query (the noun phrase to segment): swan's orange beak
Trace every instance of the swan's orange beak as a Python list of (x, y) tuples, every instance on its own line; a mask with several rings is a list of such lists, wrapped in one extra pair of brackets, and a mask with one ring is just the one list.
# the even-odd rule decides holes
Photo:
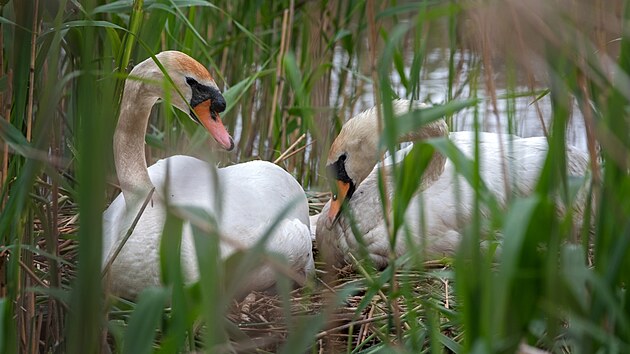
[(334, 224), (337, 220), (340, 214), (342, 207), (347, 195), (350, 188), (350, 183), (341, 181), (342, 180), (336, 180), (337, 187), (337, 191), (333, 195), (330, 206), (325, 223), (325, 226), (330, 230)]
[(207, 100), (200, 103), (194, 108), (194, 111), (201, 124), (205, 127), (210, 134), (225, 150), (230, 151), (234, 148), (234, 143), (232, 138), (225, 128), (218, 113), (214, 112), (211, 112), (211, 100)]

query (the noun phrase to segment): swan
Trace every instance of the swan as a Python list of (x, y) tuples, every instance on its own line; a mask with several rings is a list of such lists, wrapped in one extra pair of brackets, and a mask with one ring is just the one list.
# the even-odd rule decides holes
[[(134, 299), (145, 287), (160, 285), (159, 245), (166, 216), (166, 204), (201, 208), (216, 218), (221, 237), (220, 250), (222, 258), (226, 258), (237, 250), (252, 247), (287, 205), (293, 206), (283, 217), (265, 244), (268, 251), (284, 255), (294, 273), (305, 276), (314, 270), (307, 200), (303, 189), (291, 175), (276, 165), (265, 161), (252, 161), (218, 169), (204, 161), (188, 156), (176, 155), (161, 160), (147, 168), (144, 152), (144, 139), (151, 109), (158, 99), (168, 96), (173, 106), (190, 114), (191, 119), (203, 126), (224, 150), (233, 150), (234, 142), (222, 123), (219, 114), (225, 110), (226, 103), (211, 75), (202, 65), (184, 53), (167, 50), (156, 55), (175, 88), (164, 91), (165, 76), (159, 66), (150, 58), (135, 66), (129, 75), (136, 80), (126, 79), (119, 118), (114, 136), (114, 156), (116, 170), (122, 192), (103, 213), (103, 269), (107, 268), (109, 288), (117, 296)], [(198, 280), (199, 274), (191, 224), (184, 222), (181, 244), (181, 258), (182, 272), (186, 283)], [(270, 266), (262, 265), (243, 280), (242, 291), (265, 290), (275, 284), (275, 273)], [(143, 203), (155, 186), (154, 193), (130, 236), (116, 257), (112, 259)]]
[[(352, 214), (369, 255), (376, 267), (383, 268), (387, 266), (390, 252), (390, 242), (382, 210), (379, 190), (378, 155), (377, 113), (374, 107), (359, 114), (346, 122), (331, 147), (327, 161), (327, 166), (337, 187), (332, 199), (324, 206), (316, 224), (316, 244), (325, 263), (339, 267), (351, 262), (348, 253), (358, 253), (360, 245), (351, 229), (349, 220), (340, 212), (342, 207), (347, 207)], [(474, 190), (463, 176), (458, 175), (452, 162), (436, 151), (424, 173), (417, 197), (413, 197), (405, 214), (404, 226), (398, 233), (394, 251), (397, 256), (405, 254), (409, 247), (403, 229), (410, 230), (411, 241), (422, 247), (427, 259), (436, 259), (453, 254), (459, 243), (464, 227), (472, 221), (473, 211)], [(522, 138), (505, 134), (479, 133), (480, 174), (487, 187), (504, 206), (507, 201), (504, 180), (503, 165), (507, 163), (509, 180), (513, 192), (524, 195), (533, 191), (548, 151), (548, 145), (545, 137)], [(474, 132), (454, 132), (449, 134), (447, 124), (442, 120), (438, 120), (410, 133), (401, 140), (414, 141), (435, 137), (447, 137), (471, 160), (475, 146)], [(568, 174), (574, 176), (584, 175), (588, 167), (588, 156), (576, 148), (569, 146), (567, 150)], [(394, 116), (427, 106), (405, 100), (393, 101)], [(390, 158), (383, 162), (387, 185), (387, 196), (391, 202), (393, 187), (386, 169), (393, 163)], [(396, 161), (400, 161), (413, 149), (413, 144), (396, 152)], [(577, 220), (584, 205), (575, 205)]]

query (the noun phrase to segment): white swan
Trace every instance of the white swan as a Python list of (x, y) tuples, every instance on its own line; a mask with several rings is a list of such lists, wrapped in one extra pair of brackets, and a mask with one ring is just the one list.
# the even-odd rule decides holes
[[(107, 264), (117, 248), (150, 190), (155, 186), (155, 193), (130, 237), (112, 264), (108, 274), (111, 291), (121, 297), (134, 298), (143, 288), (160, 285), (159, 246), (166, 213), (165, 204), (200, 207), (217, 218), (222, 241), (220, 245), (222, 258), (228, 257), (237, 248), (247, 248), (254, 245), (287, 204), (296, 203), (284, 217), (267, 242), (266, 249), (286, 257), (291, 268), (303, 276), (314, 270), (307, 201), (303, 189), (291, 175), (274, 164), (262, 161), (243, 163), (219, 169), (201, 160), (187, 156), (174, 156), (161, 160), (147, 168), (144, 152), (144, 138), (151, 109), (157, 100), (164, 97), (165, 75), (150, 57), (135, 67), (130, 75), (137, 80), (126, 80), (119, 119), (114, 138), (114, 152), (116, 169), (122, 192), (103, 213), (104, 233), (103, 266)], [(200, 64), (185, 54), (169, 50), (156, 56), (183, 97), (174, 88), (166, 92), (172, 104), (183, 111), (189, 112), (192, 119), (202, 124), (222, 147), (230, 151), (233, 147), (233, 142), (218, 116), (225, 108), (225, 101), (207, 70)], [(185, 223), (182, 236), (181, 253), (182, 270), (186, 281), (190, 282), (198, 279), (199, 273), (190, 223)], [(243, 291), (263, 290), (275, 284), (275, 275), (270, 266), (261, 266), (246, 279)]]
[[(333, 143), (326, 163), (337, 185), (337, 193), (324, 207), (317, 222), (316, 235), (318, 249), (327, 263), (338, 266), (349, 263), (348, 253), (358, 253), (360, 246), (350, 227), (350, 223), (340, 211), (344, 204), (352, 212), (359, 232), (363, 238), (369, 255), (377, 267), (387, 266), (390, 249), (389, 239), (384, 221), (378, 187), (379, 182), (377, 160), (378, 142), (376, 110), (372, 108), (352, 118), (346, 123)], [(420, 189), (422, 198), (414, 197), (405, 213), (405, 225), (411, 234), (412, 241), (422, 246), (426, 256), (430, 259), (453, 254), (461, 238), (461, 232), (472, 219), (474, 191), (463, 176), (456, 174), (454, 164), (439, 153), (434, 153), (433, 159), (425, 171)], [(506, 199), (503, 165), (507, 163), (508, 183), (514, 193), (525, 194), (531, 192), (535, 186), (548, 150), (547, 140), (543, 137), (523, 138), (507, 135), (500, 136), (493, 133), (479, 133), (479, 141), (481, 168), (481, 178), (500, 202), (505, 203)], [(475, 140), (473, 132), (454, 132), (449, 135), (446, 122), (439, 120), (407, 135), (402, 140), (409, 141), (446, 136), (469, 158), (473, 156)], [(574, 147), (567, 147), (568, 175), (584, 175), (588, 165), (587, 155)], [(403, 100), (393, 102), (394, 112), (397, 116), (422, 105)], [(402, 229), (397, 236), (395, 252), (398, 257), (407, 251), (408, 246)], [(400, 161), (414, 146), (410, 146), (397, 152), (396, 161)], [(393, 187), (386, 172), (388, 197), (391, 202)], [(579, 215), (583, 204), (575, 207)], [(421, 214), (424, 220), (424, 229), (421, 224)], [(384, 166), (392, 164), (389, 158)], [(501, 152), (499, 138), (504, 147)]]

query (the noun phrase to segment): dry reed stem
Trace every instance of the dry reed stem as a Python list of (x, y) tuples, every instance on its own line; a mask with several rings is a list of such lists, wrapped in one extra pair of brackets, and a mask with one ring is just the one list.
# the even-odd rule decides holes
[[(50, 204), (51, 213), (51, 242), (47, 242), (48, 252), (55, 257), (59, 257), (60, 242), (59, 238), (60, 234), (59, 221), (60, 211), (59, 198), (60, 200), (59, 187), (59, 183), (57, 178), (52, 178), (51, 193), (52, 200)], [(63, 302), (53, 298), (50, 298), (47, 305), (48, 309), (46, 339), (45, 343), (58, 343), (63, 331), (63, 314), (57, 304), (58, 302), (65, 311), (67, 307)], [(60, 116), (56, 114), (53, 118), (58, 122), (53, 129), (51, 141), (52, 151), (50, 158), (50, 163), (53, 168), (60, 169), (60, 155), (61, 157), (60, 145), (63, 140), (64, 126), (61, 122)], [(49, 260), (50, 266), (49, 274), (50, 276), (50, 285), (54, 288), (61, 288), (61, 283), (62, 275), (57, 261), (53, 259)], [(59, 103), (61, 111), (65, 102), (64, 99)], [(45, 61), (46, 76), (48, 73), (48, 63)]]
[[(288, 24), (286, 38), (284, 45), (285, 46), (284, 50), (285, 54), (289, 49), (289, 46), (291, 42), (293, 25), (294, 7), (294, 0), (290, 0), (289, 11)], [(283, 110), (282, 115), (282, 123), (281, 146), (281, 151), (285, 147), (287, 140), (287, 118), (288, 120), (287, 112)], [(294, 97), (290, 97), (291, 104), (293, 104)], [(298, 126), (302, 125), (298, 116)], [(283, 88), (284, 84), (285, 83), (281, 82), (281, 91)]]
[(42, 331), (43, 317), (44, 313), (43, 312), (39, 312), (36, 322), (35, 327), (35, 335), (32, 336), (32, 352), (35, 353), (39, 353), (39, 344), (45, 344), (38, 338), (41, 338)]
[[(549, 139), (549, 135), (544, 118), (538, 100), (538, 98), (534, 95), (533, 99), (533, 103), (545, 137)], [(521, 24), (519, 21), (515, 21), (514, 26), (520, 51), (522, 53), (526, 52), (526, 47), (523, 38), (523, 32), (521, 28)], [(532, 93), (534, 93), (534, 88), (535, 84), (534, 80), (534, 76), (532, 73), (534, 70), (527, 65), (526, 72), (527, 79), (529, 88)], [(510, 8), (512, 18), (516, 18), (517, 14), (515, 13), (514, 8)]]
[(608, 127), (601, 125), (596, 125), (594, 130), (597, 140), (604, 150), (608, 153), (608, 157), (613, 161), (621, 168), (626, 170), (630, 169), (630, 153), (624, 144)]
[(281, 36), (281, 41), (280, 46), (277, 57), (276, 68), (276, 84), (274, 88), (271, 110), (269, 120), (267, 139), (271, 140), (273, 133), (273, 129), (276, 111), (279, 103), (278, 102), (280, 99), (279, 92), (282, 92), (284, 81), (282, 76), (283, 60), (285, 53), (284, 53), (286, 45), (285, 45), (287, 34), (288, 28), (287, 30), (288, 24), (289, 10), (285, 9), (283, 13)]
[[(368, 44), (369, 42), (370, 64), (370, 72), (372, 77), (373, 93), (377, 116), (377, 132), (378, 136), (382, 136), (383, 126), (383, 121), (382, 108), (380, 95), (379, 80), (376, 63), (378, 25), (375, 19), (374, 0), (368, 0), (366, 7), (369, 31)], [(390, 205), (388, 198), (382, 200), (385, 217), (384, 219), (389, 236), (394, 238), (390, 213)], [(380, 173), (381, 184), (384, 190), (383, 194), (388, 196), (387, 188), (387, 184), (385, 180), (385, 173)], [(390, 249), (390, 261), (393, 257)], [(381, 160), (383, 160), (385, 155), (381, 154)]]
[(272, 163), (277, 164), (278, 164), (287, 158), (287, 156), (306, 136), (305, 132), (290, 146)]
[[(18, 305), (23, 311), (19, 312), (17, 324), (21, 329), (20, 333), (22, 334), (19, 340), (19, 344), (21, 352), (27, 352), (30, 345), (30, 340), (33, 335), (33, 320), (35, 317), (35, 298), (34, 293), (25, 291), (31, 286), (31, 276), (39, 280), (32, 270), (29, 266), (33, 266), (33, 257), (31, 253), (25, 250), (20, 250), (18, 247), (18, 251), (14, 253), (18, 258), (18, 262), (24, 273), (18, 272), (18, 283), (16, 289), (17, 296), (16, 301)], [(33, 237), (32, 228), (25, 226), (24, 233), (21, 238), (22, 244), (31, 244)], [(32, 213), (29, 211), (27, 218), (30, 222), (25, 222), (26, 225), (32, 225)], [(24, 259), (29, 263), (28, 267), (22, 260)]]
[[(369, 323), (366, 323), (361, 325), (358, 337), (358, 343), (362, 343), (363, 342), (367, 339), (368, 333), (368, 327)], [(374, 314), (375, 306), (372, 304), (370, 304), (370, 310), (369, 310), (366, 318), (370, 319), (373, 318)]]
[[(225, 74), (226, 70), (227, 62), (229, 51), (230, 46), (224, 46), (221, 57), (220, 72)], [(226, 5), (226, 9), (225, 13), (220, 11), (219, 14), (222, 20), (226, 22), (226, 26), (228, 27), (228, 34), (231, 30), (232, 26), (232, 21), (225, 21), (226, 12), (227, 13), (232, 13), (231, 6), (232, 8), (232, 3), (227, 1)], [(212, 38), (213, 32), (213, 26), (208, 22), (207, 30), (208, 38)]]
[[(544, 136), (548, 139), (549, 137), (549, 133), (545, 123), (542, 110), (541, 110), (538, 98), (534, 95), (533, 96), (533, 100), (531, 104), (533, 104), (535, 108), (537, 116), (541, 125), (541, 127), (543, 131)], [(533, 94), (534, 91), (534, 79), (532, 74), (528, 72), (527, 74), (528, 82), (528, 87)]]
[[(297, 154), (303, 151), (309, 146), (313, 145), (316, 141), (317, 140), (314, 140), (309, 143), (303, 146), (292, 152), (286, 156), (285, 156), (283, 160), (287, 160)], [(280, 160), (279, 162), (281, 162)]]
[(34, 273), (32, 269), (20, 259), (19, 261), (18, 259), (19, 264), (22, 268), (31, 278), (32, 279), (41, 286), (45, 288), (49, 288), (49, 285), (44, 282)]
[[(8, 83), (7, 92), (6, 96), (4, 96), (4, 102), (0, 101), (0, 112), (4, 111), (6, 122), (11, 125), (11, 116), (12, 86), (13, 72), (9, 69), (7, 73), (7, 79)], [(4, 186), (7, 181), (8, 174), (9, 152), (8, 144), (5, 142), (3, 145), (3, 152), (2, 175), (1, 186)], [(0, 205), (4, 206), (7, 196), (0, 201)], [(0, 35), (2, 35), (1, 31)]]
[(446, 309), (450, 309), (449, 301), (450, 297), (449, 288), (449, 283), (448, 279), (442, 279), (445, 289), (444, 292), (445, 299), (444, 306)]
[(587, 138), (587, 145), (591, 166), (591, 170), (594, 186), (600, 186), (602, 178), (599, 165), (598, 150), (598, 143), (595, 136), (596, 127), (594, 118), (592, 114), (592, 111), (588, 103), (592, 99), (590, 90), (589, 90), (585, 76), (582, 74), (578, 74), (578, 85), (584, 97), (581, 110), (582, 112), (585, 125), (585, 130)]
[(386, 319), (390, 316), (387, 314), (382, 315), (375, 317), (370, 317), (359, 320), (353, 321), (325, 331), (320, 332), (315, 336), (316, 340), (321, 339), (329, 335), (351, 327), (351, 326), (368, 324), (377, 321)]
[[(503, 133), (501, 122), (497, 105), (496, 85), (494, 79), (494, 69), (492, 63), (492, 55), (490, 45), (489, 31), (482, 29), (481, 40), (481, 53), (484, 70), (486, 90), (490, 95), (493, 117), (494, 115), (498, 132), (497, 137), (499, 150), (499, 154), (501, 158), (501, 169), (503, 176), (503, 186), (506, 196), (511, 195), (507, 162), (505, 155), (504, 144), (502, 143)], [(478, 27), (483, 28), (483, 22), (478, 18)]]
[[(383, 130), (382, 121), (383, 117), (380, 96), (379, 80), (376, 63), (377, 50), (376, 46), (377, 42), (377, 33), (379, 24), (376, 23), (375, 14), (375, 8), (374, 0), (368, 0), (366, 7), (368, 25), (369, 29), (369, 35), (370, 69), (373, 82), (373, 89), (374, 101), (376, 105), (377, 120), (378, 124), (377, 126), (379, 137)], [(391, 205), (387, 198), (383, 198), (384, 219), (390, 238), (395, 238), (391, 216)], [(399, 309), (394, 300), (390, 304), (392, 311), (393, 320), (395, 325), (396, 336), (399, 341), (402, 341), (402, 329)], [(383, 189), (383, 195), (388, 195), (385, 173), (381, 173), (379, 177), (381, 180), (381, 185)], [(395, 252), (391, 246), (389, 252), (390, 265), (394, 266)], [(393, 292), (397, 293), (396, 285), (396, 281), (392, 280), (391, 283), (393, 288)], [(382, 154), (380, 159), (384, 161), (384, 154)], [(393, 244), (392, 239), (389, 244)]]
[(26, 140), (30, 142), (32, 135), (32, 120), (34, 100), (33, 96), (35, 83), (34, 78), (35, 68), (36, 50), (37, 36), (39, 24), (38, 15), (38, 10), (39, 0), (35, 0), (34, 5), (34, 13), (32, 30), (31, 41), (31, 53), (29, 71), (29, 84), (28, 99), (26, 116), (27, 120), (27, 125)]
[[(48, 250), (49, 253), (56, 257), (58, 256), (59, 236), (59, 229), (57, 226), (59, 223), (59, 187), (57, 178), (53, 178), (51, 189), (52, 194), (51, 209), (51, 241)], [(53, 154), (51, 154), (51, 162), (52, 166), (56, 166), (58, 162), (57, 161), (60, 154), (57, 138), (56, 130), (53, 129), (52, 143), (53, 147)], [(59, 275), (56, 261), (51, 261), (51, 285), (54, 287), (59, 287)], [(60, 131), (64, 126), (60, 124)]]
[[(6, 178), (8, 163), (8, 145), (5, 141), (3, 144), (3, 151), (2, 166), (0, 169), (0, 186), (4, 186)], [(4, 50), (1, 48), (4, 48), (4, 43), (3, 39), (4, 33), (3, 31), (4, 27), (0, 22), (0, 78), (4, 72)], [(3, 90), (0, 94), (0, 116), (3, 112), (4, 104), (4, 94)], [(4, 207), (4, 201), (0, 199), (0, 205)], [(2, 292), (0, 288), (0, 296), (2, 296)], [(0, 12), (1, 14), (2, 7), (0, 7)], [(4, 277), (2, 276), (2, 272), (0, 272), (0, 276)], [(8, 115), (5, 119), (9, 119)]]

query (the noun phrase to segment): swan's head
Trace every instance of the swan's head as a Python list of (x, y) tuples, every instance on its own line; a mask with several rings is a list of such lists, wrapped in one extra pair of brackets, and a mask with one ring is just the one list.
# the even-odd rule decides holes
[(328, 156), (326, 169), (333, 193), (330, 208), (325, 225), (330, 228), (340, 215), (342, 207), (345, 201), (350, 199), (358, 186), (369, 174), (378, 160), (378, 120), (376, 106), (352, 118), (345, 123), (337, 137), (332, 144)]
[[(171, 104), (183, 111), (189, 113), (190, 118), (197, 123), (202, 125), (223, 148), (229, 151), (234, 148), (234, 143), (232, 138), (225, 128), (219, 115), (226, 110), (226, 102), (213, 78), (204, 66), (186, 54), (176, 51), (166, 51), (158, 54), (156, 56), (174, 83), (175, 87), (169, 94)], [(138, 65), (131, 74), (139, 67), (143, 70), (143, 64), (147, 63), (145, 71), (149, 77), (160, 78), (164, 76), (159, 68), (150, 57), (144, 62)], [(141, 74), (138, 76), (147, 76)]]
[[(379, 159), (379, 147), (378, 116), (377, 107), (372, 107), (347, 121), (334, 141), (329, 152), (327, 163), (327, 171), (333, 193), (331, 203), (325, 224), (330, 229), (340, 215), (344, 202), (350, 199), (358, 186), (371, 172)], [(406, 100), (396, 100), (392, 102), (393, 114), (396, 118), (412, 110), (427, 107), (424, 103)], [(432, 128), (421, 132), (416, 132), (402, 136), (400, 141), (408, 141), (425, 138), (434, 135), (445, 134), (440, 131), (435, 134)]]

